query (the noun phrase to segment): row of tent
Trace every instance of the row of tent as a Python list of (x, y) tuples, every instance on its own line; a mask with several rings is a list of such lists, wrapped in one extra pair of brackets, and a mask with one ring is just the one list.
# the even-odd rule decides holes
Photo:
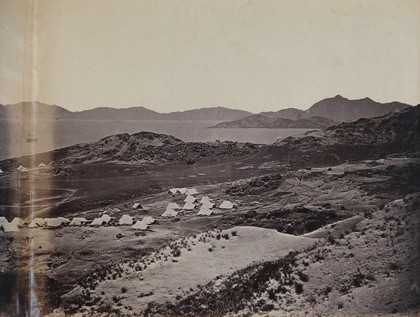
[[(21, 165), (20, 164), (17, 168), (18, 171), (21, 172), (28, 172), (29, 170), (29, 169)], [(41, 162), (37, 167), (38, 168), (44, 168), (49, 166), (53, 163), (52, 162), (47, 165), (45, 163)], [(0, 170), (0, 174), (4, 173), (4, 172), (1, 168)]]
[[(183, 207), (176, 203), (172, 202), (168, 204), (165, 211), (162, 215), (164, 217), (176, 217), (180, 212), (185, 211), (191, 211), (197, 208), (195, 204), (198, 200), (197, 198), (189, 195), (185, 198), (184, 203), (185, 203)], [(216, 206), (210, 199), (209, 197), (205, 196), (197, 203), (201, 204), (199, 211), (197, 215), (209, 216), (213, 213), (212, 209)], [(238, 207), (235, 203), (225, 200), (219, 205), (219, 209), (229, 210)]]
[[(35, 218), (28, 224), (28, 228), (36, 228), (41, 227), (54, 228), (58, 228), (65, 225), (72, 226), (82, 226), (86, 225), (95, 226), (100, 226), (109, 224), (114, 218), (106, 214), (94, 219), (89, 225), (89, 221), (85, 218), (81, 217), (76, 217), (71, 220), (63, 217), (51, 218)], [(120, 226), (127, 225), (131, 225), (133, 229), (146, 230), (150, 224), (154, 224), (155, 220), (154, 218), (149, 216), (145, 217), (140, 221), (135, 221), (135, 219), (128, 215), (123, 215), (120, 219), (118, 223)], [(2, 228), (4, 232), (17, 232), (19, 229), (19, 227), (23, 227), (26, 223), (22, 218), (16, 217), (9, 223), (5, 217), (0, 217), (0, 228)]]
[(188, 188), (185, 187), (181, 188), (173, 188), (169, 189), (169, 193), (173, 194), (171, 195), (182, 194), (193, 195), (198, 194), (198, 191), (194, 188)]

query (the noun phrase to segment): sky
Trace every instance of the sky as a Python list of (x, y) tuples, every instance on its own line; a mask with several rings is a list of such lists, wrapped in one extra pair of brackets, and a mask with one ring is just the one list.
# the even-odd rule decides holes
[(148, 0), (0, 0), (0, 103), (5, 104), (33, 100), (62, 106), (74, 112), (101, 106), (120, 108), (142, 106), (161, 112), (177, 111), (205, 107), (223, 106), (255, 112), (274, 111), (290, 107), (306, 109), (319, 100), (339, 94), (350, 99), (369, 97), (380, 102), (398, 101), (414, 104), (420, 103), (420, 0)]

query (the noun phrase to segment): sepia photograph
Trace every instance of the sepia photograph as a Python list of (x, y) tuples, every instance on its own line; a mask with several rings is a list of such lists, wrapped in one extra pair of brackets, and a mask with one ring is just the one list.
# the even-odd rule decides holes
[(420, 0), (0, 0), (0, 317), (136, 317), (223, 317), (420, 316)]

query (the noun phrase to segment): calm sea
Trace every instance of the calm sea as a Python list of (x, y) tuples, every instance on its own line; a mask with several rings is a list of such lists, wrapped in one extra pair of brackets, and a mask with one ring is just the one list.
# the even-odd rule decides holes
[[(256, 129), (252, 128), (246, 129), (219, 129), (207, 128), (221, 122), (219, 121), (134, 121), (126, 120), (122, 121), (106, 120), (67, 120), (47, 121), (45, 120), (38, 123), (36, 128), (39, 139), (35, 144), (26, 142), (25, 135), (29, 135), (30, 127), (25, 125), (18, 127), (16, 122), (9, 122), (2, 121), (3, 140), (8, 140), (8, 142), (3, 144), (0, 154), (0, 158), (2, 158), (25, 155), (30, 153), (30, 147), (36, 147), (36, 152), (42, 152), (75, 144), (95, 141), (106, 136), (123, 133), (134, 133), (142, 131), (147, 131), (172, 135), (184, 141), (207, 142), (205, 141), (227, 140), (241, 142), (247, 142), (263, 144), (269, 144), (279, 139), (309, 131), (308, 129)], [(10, 133), (3, 133), (7, 131)]]

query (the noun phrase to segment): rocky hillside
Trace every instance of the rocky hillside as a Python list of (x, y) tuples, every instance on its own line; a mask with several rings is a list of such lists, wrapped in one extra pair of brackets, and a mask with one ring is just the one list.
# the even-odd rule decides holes
[(210, 128), (303, 128), (316, 129), (325, 128), (334, 124), (336, 122), (320, 117), (310, 117), (305, 119), (301, 118), (295, 120), (291, 119), (287, 119), (279, 117), (268, 117), (261, 114), (250, 116), (234, 121), (220, 123)]
[(300, 137), (290, 137), (276, 142), (271, 148), (271, 152), (273, 156), (282, 161), (287, 161), (291, 164), (298, 161), (301, 163), (306, 161), (311, 164), (324, 162), (325, 164), (340, 162), (346, 160), (380, 158), (393, 153), (418, 153), (420, 148), (420, 106), (406, 108), (400, 112), (393, 113), (378, 117), (369, 119), (360, 119), (354, 122), (344, 123), (330, 127), (322, 131), (317, 131), (309, 132)]

